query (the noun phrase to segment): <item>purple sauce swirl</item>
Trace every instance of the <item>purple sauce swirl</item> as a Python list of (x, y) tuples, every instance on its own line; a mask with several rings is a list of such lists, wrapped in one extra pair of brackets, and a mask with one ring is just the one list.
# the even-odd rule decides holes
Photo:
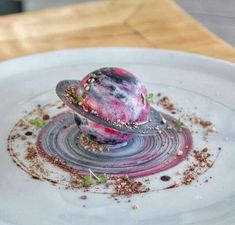
[[(96, 173), (105, 173), (111, 175), (115, 175), (122, 176), (127, 175), (130, 177), (141, 177), (150, 175), (174, 167), (185, 159), (188, 155), (193, 146), (191, 133), (187, 128), (183, 128), (181, 133), (174, 129), (166, 129), (160, 134), (145, 136), (135, 136), (124, 145), (112, 145), (108, 152), (93, 152), (85, 149), (79, 138), (81, 134), (74, 123), (74, 118), (72, 113), (69, 112), (60, 114), (53, 118), (51, 120), (40, 132), (37, 142), (38, 150), (41, 156), (53, 162), (54, 156), (55, 156), (67, 164), (66, 165), (71, 167), (81, 173), (87, 173), (89, 169)], [(168, 124), (174, 127), (174, 118), (168, 115), (164, 115)], [(182, 152), (181, 156), (176, 154), (179, 148)]]

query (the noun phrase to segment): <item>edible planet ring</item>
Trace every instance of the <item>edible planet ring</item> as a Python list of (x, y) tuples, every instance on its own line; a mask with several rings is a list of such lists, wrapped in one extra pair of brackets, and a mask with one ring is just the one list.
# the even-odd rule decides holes
[(159, 112), (155, 109), (152, 107), (150, 107), (150, 111), (148, 120), (147, 122), (143, 124), (139, 124), (136, 126), (129, 125), (125, 126), (121, 126), (117, 123), (115, 123), (109, 120), (102, 118), (97, 115), (90, 112), (84, 110), (83, 107), (70, 101), (69, 100), (65, 93), (70, 87), (74, 87), (74, 86), (78, 87), (80, 86), (83, 90), (81, 82), (77, 80), (62, 80), (57, 84), (56, 88), (56, 92), (59, 98), (71, 109), (75, 112), (94, 122), (101, 124), (118, 131), (131, 134), (142, 135), (153, 135), (157, 133), (161, 130), (166, 128), (167, 126), (163, 117), (160, 112)]

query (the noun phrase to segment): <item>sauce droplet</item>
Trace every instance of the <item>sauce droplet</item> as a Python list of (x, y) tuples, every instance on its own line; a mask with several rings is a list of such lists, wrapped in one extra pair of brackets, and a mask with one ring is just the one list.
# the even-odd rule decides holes
[(172, 178), (170, 176), (164, 175), (165, 176), (161, 176), (160, 179), (163, 181), (168, 181)]

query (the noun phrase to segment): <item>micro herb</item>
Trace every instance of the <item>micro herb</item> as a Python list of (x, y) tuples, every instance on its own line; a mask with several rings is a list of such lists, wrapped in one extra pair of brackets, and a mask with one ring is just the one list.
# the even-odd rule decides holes
[(89, 186), (95, 183), (99, 184), (103, 184), (107, 183), (107, 179), (108, 180), (106, 175), (102, 174), (104, 175), (96, 175), (90, 168), (89, 171), (89, 175), (84, 176), (84, 181), (85, 185)]
[(141, 96), (143, 100), (143, 104), (146, 104), (147, 100), (148, 101), (151, 103), (155, 102), (154, 101), (155, 97), (154, 93), (150, 93), (147, 95), (145, 95), (141, 93)]
[(82, 103), (84, 99), (82, 95), (79, 95), (75, 97), (75, 99), (78, 103)]
[(41, 128), (45, 125), (45, 121), (42, 119), (38, 117), (31, 119), (29, 121), (30, 124), (36, 126), (37, 128)]
[(154, 93), (149, 93), (147, 97), (148, 101), (152, 103), (154, 102), (154, 97), (155, 97)]
[(90, 185), (94, 184), (95, 181), (94, 180), (91, 175), (87, 175), (82, 178), (84, 178), (84, 182), (86, 186), (90, 186)]
[(82, 105), (84, 101), (86, 95), (84, 92), (82, 95), (78, 95), (74, 97), (75, 103), (79, 105)]
[(103, 184), (107, 183), (107, 176), (103, 175), (97, 175), (98, 180), (97, 181), (98, 183)]
[(175, 123), (175, 128), (178, 130), (176, 131), (180, 131), (183, 127), (184, 129), (184, 124), (179, 118)]

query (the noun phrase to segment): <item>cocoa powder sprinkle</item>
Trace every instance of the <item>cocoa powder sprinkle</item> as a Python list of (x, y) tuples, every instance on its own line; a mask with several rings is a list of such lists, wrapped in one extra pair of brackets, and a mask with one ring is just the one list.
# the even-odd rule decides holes
[(131, 180), (127, 177), (115, 177), (114, 179), (113, 177), (114, 193), (114, 194), (119, 195), (125, 195), (127, 196), (135, 194), (148, 192), (150, 189), (143, 184), (142, 182), (138, 181)]
[(35, 159), (35, 158), (37, 155), (37, 151), (35, 147), (28, 147), (27, 149), (27, 153), (26, 158), (27, 160), (31, 160)]

